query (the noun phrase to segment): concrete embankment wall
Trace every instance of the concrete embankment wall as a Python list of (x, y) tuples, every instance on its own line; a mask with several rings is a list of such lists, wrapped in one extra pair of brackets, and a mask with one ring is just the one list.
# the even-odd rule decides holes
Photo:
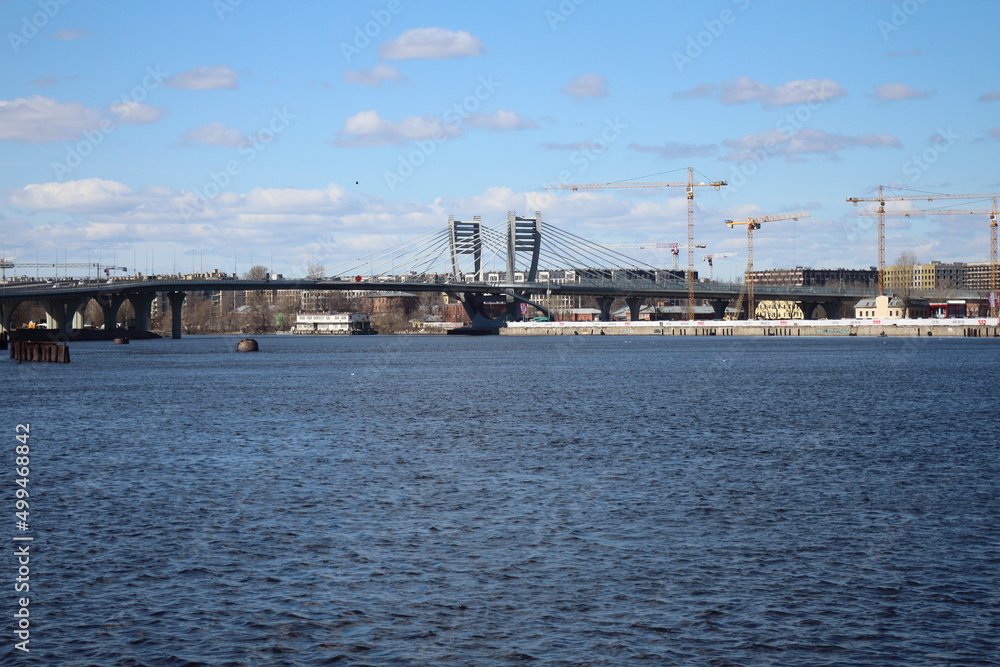
[(516, 322), (500, 330), (501, 335), (650, 335), (673, 336), (811, 336), (912, 337), (938, 336), (943, 337), (981, 337), (1000, 338), (1000, 324), (915, 324), (893, 325), (849, 324), (839, 325), (835, 323), (825, 326), (805, 326), (782, 324), (750, 324), (723, 322), (715, 323), (707, 322), (695, 324), (677, 323), (635, 323), (631, 326), (616, 322), (612, 323), (593, 322), (579, 323), (568, 323), (536, 324), (528, 326)]

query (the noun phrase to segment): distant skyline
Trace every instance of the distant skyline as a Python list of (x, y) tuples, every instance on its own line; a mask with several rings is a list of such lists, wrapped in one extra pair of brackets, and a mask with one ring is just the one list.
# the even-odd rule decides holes
[[(755, 236), (755, 268), (865, 268), (876, 264), (875, 224), (844, 199), (868, 196), (880, 184), (921, 192), (1000, 192), (1000, 86), (994, 42), (1000, 4), (983, 0), (949, 3), (926, 0), (824, 0), (806, 3), (720, 0), (702, 3), (655, 3), (560, 0), (527, 3), (381, 2), (284, 4), (240, 1), (153, 3), (0, 0), (0, 59), (0, 254), (24, 261), (102, 261), (153, 272), (196, 269), (246, 272), (252, 261), (294, 278), (316, 262), (328, 268), (446, 224), (448, 215), (500, 224), (509, 210), (530, 214), (602, 243), (686, 242), (686, 204), (683, 189), (545, 191), (546, 184), (685, 179), (690, 164), (700, 180), (728, 180), (723, 190), (696, 189), (696, 237), (708, 253), (739, 253), (714, 269), (717, 277), (740, 275), (745, 261), (745, 232), (723, 224), (748, 215), (808, 210), (811, 218), (770, 223)], [(886, 261), (910, 251), (921, 261), (988, 261), (988, 223), (984, 217), (887, 218)], [(670, 255), (636, 251), (635, 258), (669, 267)], [(987, 208), (987, 202), (933, 202), (933, 207)]]

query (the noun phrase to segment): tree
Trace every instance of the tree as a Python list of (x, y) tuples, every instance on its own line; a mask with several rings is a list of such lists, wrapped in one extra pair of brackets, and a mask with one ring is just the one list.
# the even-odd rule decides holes
[(244, 279), (251, 280), (266, 280), (269, 275), (268, 267), (261, 265), (255, 265), (250, 268), (250, 270), (244, 274)]

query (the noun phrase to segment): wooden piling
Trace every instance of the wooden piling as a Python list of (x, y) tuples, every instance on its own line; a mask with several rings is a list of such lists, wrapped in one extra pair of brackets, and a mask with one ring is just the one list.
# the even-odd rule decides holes
[(21, 341), (11, 341), (9, 357), (20, 363), (24, 361), (37, 362), (70, 363), (70, 357), (68, 343)]

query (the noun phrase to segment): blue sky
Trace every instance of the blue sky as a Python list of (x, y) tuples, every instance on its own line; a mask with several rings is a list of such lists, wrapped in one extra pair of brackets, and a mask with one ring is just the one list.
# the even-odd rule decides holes
[[(685, 179), (690, 164), (703, 180), (728, 180), (723, 190), (697, 189), (696, 237), (711, 253), (739, 252), (715, 274), (739, 274), (745, 261), (745, 232), (725, 227), (724, 219), (808, 209), (811, 218), (770, 223), (755, 239), (756, 267), (865, 267), (875, 264), (875, 227), (844, 199), (868, 195), (879, 183), (920, 192), (982, 193), (1000, 190), (1000, 85), (994, 35), (1000, 4), (991, 1), (887, 0), (650, 2), (581, 0), (511, 3), (406, 1), (273, 3), (259, 0), (156, 3), (1, 0), (0, 141), (0, 253), (27, 261), (103, 261), (160, 272), (196, 268), (247, 271), (251, 258), (289, 276), (302, 275), (310, 261), (330, 266), (446, 224), (448, 215), (501, 223), (508, 212), (541, 210), (547, 222), (606, 243), (686, 242), (686, 203), (681, 189), (602, 190), (576, 193), (544, 191), (548, 183)], [(985, 217), (888, 218), (887, 260), (912, 250), (921, 261), (986, 261), (989, 229)], [(640, 259), (667, 265), (669, 257), (638, 251)]]

